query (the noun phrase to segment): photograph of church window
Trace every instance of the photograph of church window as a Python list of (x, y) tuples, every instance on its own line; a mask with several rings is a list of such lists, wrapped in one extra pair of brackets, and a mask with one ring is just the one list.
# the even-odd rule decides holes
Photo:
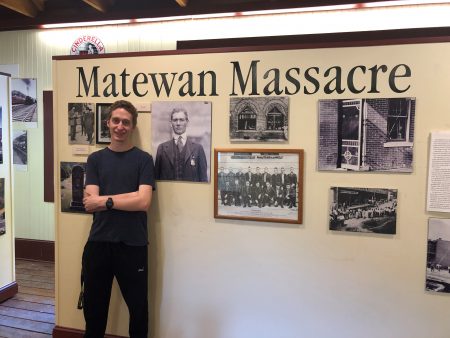
[(256, 98), (230, 98), (230, 141), (288, 141), (288, 97), (260, 97)]
[(319, 101), (319, 137), (318, 170), (373, 171), (400, 172), (412, 172), (413, 162), (414, 121), (415, 113), (415, 98), (377, 98), (373, 99), (328, 99)]

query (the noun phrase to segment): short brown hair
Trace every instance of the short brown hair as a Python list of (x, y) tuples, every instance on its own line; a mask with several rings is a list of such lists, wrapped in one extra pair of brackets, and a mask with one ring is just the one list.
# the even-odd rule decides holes
[(120, 108), (124, 109), (132, 115), (132, 123), (134, 128), (137, 124), (137, 120), (138, 114), (137, 110), (134, 105), (130, 102), (125, 100), (118, 100), (113, 103), (109, 108), (108, 115), (108, 120), (110, 120), (113, 111)]

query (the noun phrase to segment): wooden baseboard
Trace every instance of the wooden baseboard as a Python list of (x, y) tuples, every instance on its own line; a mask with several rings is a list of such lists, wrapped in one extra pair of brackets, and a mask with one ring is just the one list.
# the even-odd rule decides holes
[[(57, 326), (55, 326), (53, 330), (52, 337), (55, 338), (83, 338), (84, 332), (85, 331), (75, 329)], [(105, 334), (107, 335), (103, 336), (106, 338), (125, 338), (125, 337)]]
[(18, 291), (18, 284), (15, 282), (13, 282), (1, 288), (0, 289), (0, 303), (16, 295)]
[(37, 240), (31, 239), (15, 238), (15, 257), (20, 259), (24, 259), (40, 261), (55, 262), (55, 248), (54, 241)]

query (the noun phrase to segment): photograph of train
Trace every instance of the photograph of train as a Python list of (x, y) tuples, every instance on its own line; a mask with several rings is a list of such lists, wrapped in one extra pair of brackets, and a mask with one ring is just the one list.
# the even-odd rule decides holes
[(28, 78), (13, 78), (11, 82), (12, 118), (13, 122), (37, 122), (37, 98), (36, 79)]
[(21, 167), (22, 171), (27, 169), (27, 130), (13, 130), (13, 164), (16, 165), (16, 168)]

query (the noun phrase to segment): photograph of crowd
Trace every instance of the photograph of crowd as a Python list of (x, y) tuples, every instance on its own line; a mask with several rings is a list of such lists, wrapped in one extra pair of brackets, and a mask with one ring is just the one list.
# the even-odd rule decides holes
[(279, 152), (271, 151), (258, 152), (241, 150), (227, 151), (215, 150), (217, 168), (215, 180), (215, 217), (220, 218), (252, 219), (282, 222), (301, 223), (302, 189), (302, 175), (303, 153), (299, 150), (283, 150)]
[(332, 187), (330, 190), (330, 203), (329, 226), (329, 230), (387, 234), (396, 234), (397, 189), (358, 188), (352, 187)]
[(430, 218), (428, 224), (427, 262), (426, 273), (426, 290), (436, 292), (450, 293), (450, 219)]
[(94, 105), (91, 103), (68, 103), (68, 122), (69, 130), (68, 134), (69, 140), (69, 144), (88, 145), (93, 145), (95, 138), (95, 128), (94, 130), (95, 119), (93, 110)]

